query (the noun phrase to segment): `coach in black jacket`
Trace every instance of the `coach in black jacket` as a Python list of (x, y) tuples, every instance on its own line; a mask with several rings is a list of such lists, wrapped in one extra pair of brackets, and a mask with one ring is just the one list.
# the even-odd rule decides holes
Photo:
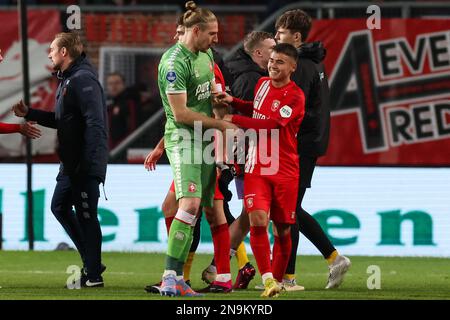
[[(57, 129), (58, 145), (58, 153), (61, 163), (51, 206), (52, 212), (64, 228), (78, 249), (83, 262), (81, 281), (81, 286), (90, 287), (103, 287), (103, 280), (101, 275), (105, 267), (101, 265), (101, 249), (102, 235), (97, 215), (97, 210), (99, 195), (99, 184), (104, 183), (108, 158), (107, 131), (107, 110), (103, 90), (97, 78), (97, 74), (83, 52), (83, 47), (79, 36), (74, 33), (59, 33), (51, 44), (49, 56), (60, 80), (56, 95), (55, 112), (48, 112), (29, 108), (21, 102), (15, 105), (13, 109), (16, 115), (24, 117), (28, 120), (33, 120), (44, 126)], [(76, 217), (73, 213), (72, 206), (75, 206)]]
[(307, 188), (311, 188), (311, 181), (317, 158), (325, 154), (328, 146), (330, 125), (330, 106), (328, 81), (322, 61), (327, 53), (320, 42), (305, 43), (311, 28), (312, 20), (308, 14), (299, 9), (286, 12), (277, 19), (275, 27), (277, 32), (275, 37), (279, 42), (292, 44), (298, 49), (299, 55), (297, 63), (297, 69), (291, 78), (303, 91), (305, 96), (305, 115), (297, 135), (300, 160), (300, 185), (296, 212), (297, 216), (297, 224), (291, 227), (292, 246), (291, 257), (286, 272), (286, 289), (300, 290), (303, 288), (295, 284), (295, 265), (299, 236), (298, 231), (302, 232), (320, 251), (329, 264), (329, 276), (326, 288), (334, 288), (340, 286), (344, 276), (351, 264), (349, 259), (344, 256), (340, 256), (316, 220), (302, 208), (302, 201)]

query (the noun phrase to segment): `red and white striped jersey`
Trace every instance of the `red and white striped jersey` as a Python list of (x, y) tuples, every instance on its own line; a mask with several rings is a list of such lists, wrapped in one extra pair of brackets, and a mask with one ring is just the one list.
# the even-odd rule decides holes
[(253, 104), (253, 113), (252, 117), (258, 119), (271, 119), (277, 121), (279, 125), (278, 129), (262, 130), (258, 130), (258, 142), (250, 141), (247, 156), (245, 170), (246, 174), (269, 175), (276, 175), (282, 177), (299, 177), (299, 162), (297, 146), (297, 136), (305, 111), (305, 100), (303, 92), (293, 81), (280, 88), (273, 87), (270, 77), (262, 77), (258, 82), (255, 88), (255, 96)]

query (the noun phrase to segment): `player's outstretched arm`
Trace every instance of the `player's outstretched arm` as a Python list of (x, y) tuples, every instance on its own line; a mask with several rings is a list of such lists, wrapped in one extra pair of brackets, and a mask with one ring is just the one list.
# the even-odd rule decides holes
[(35, 121), (39, 124), (43, 126), (56, 129), (57, 127), (56, 120), (54, 112), (50, 112), (34, 109), (26, 106), (21, 99), (19, 102), (13, 105), (11, 109), (17, 117), (23, 117), (31, 121)]
[(23, 135), (32, 139), (39, 138), (41, 135), (41, 131), (36, 127), (35, 126), (35, 122), (24, 122), (26, 123), (18, 124), (14, 124), (0, 123), (0, 134), (19, 133)]
[(168, 100), (170, 105), (176, 122), (177, 122), (194, 127), (194, 122), (198, 121), (202, 122), (203, 127), (208, 128), (213, 128), (218, 129), (223, 131), (227, 129), (237, 129), (237, 126), (229, 122), (221, 120), (214, 119), (200, 113), (193, 111), (186, 106), (187, 102), (187, 97), (186, 93), (180, 93), (178, 94), (168, 94)]
[(225, 103), (230, 105), (237, 110), (247, 116), (252, 116), (253, 112), (253, 101), (245, 101), (232, 96), (225, 92), (221, 92), (214, 95), (214, 100), (220, 103)]
[(259, 130), (260, 129), (275, 129), (281, 127), (280, 123), (278, 121), (271, 119), (257, 119), (244, 116), (236, 115), (226, 115), (224, 118), (225, 121), (228, 121), (233, 123), (237, 125), (242, 128)]

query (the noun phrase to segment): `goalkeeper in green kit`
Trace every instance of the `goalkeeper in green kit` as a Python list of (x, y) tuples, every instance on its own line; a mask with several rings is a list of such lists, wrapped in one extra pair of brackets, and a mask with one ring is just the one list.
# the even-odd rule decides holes
[(186, 3), (187, 10), (183, 16), (183, 24), (186, 29), (185, 37), (165, 52), (161, 59), (158, 69), (158, 83), (167, 119), (164, 138), (165, 148), (173, 173), (176, 198), (179, 204), (179, 208), (170, 228), (165, 271), (162, 278), (161, 295), (172, 296), (178, 295), (189, 296), (199, 295), (184, 284), (182, 273), (192, 240), (193, 229), (200, 206), (207, 207), (212, 207), (215, 188), (216, 174), (216, 167), (214, 161), (214, 156), (204, 157), (210, 150), (213, 134), (206, 140), (203, 130), (214, 128), (223, 131), (227, 129), (238, 129), (234, 124), (212, 118), (212, 92), (214, 88), (214, 63), (210, 46), (218, 41), (218, 24), (217, 19), (211, 11), (197, 7), (192, 0)]

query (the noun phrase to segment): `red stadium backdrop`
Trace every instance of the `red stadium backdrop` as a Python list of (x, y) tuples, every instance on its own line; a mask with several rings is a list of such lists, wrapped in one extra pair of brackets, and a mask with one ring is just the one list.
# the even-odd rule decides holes
[[(28, 24), (31, 96), (31, 102), (33, 107), (46, 110), (54, 107), (54, 94), (57, 84), (56, 80), (51, 78), (51, 63), (48, 57), (48, 48), (56, 33), (61, 31), (60, 13), (56, 10), (29, 10), (28, 15)], [(20, 100), (23, 96), (21, 45), (19, 38), (18, 12), (14, 11), (0, 11), (0, 21), (4, 22), (0, 31), (0, 46), (4, 60), (0, 65), (0, 122), (20, 122), (18, 118), (14, 117), (10, 110), (11, 105)], [(0, 135), (0, 156), (19, 156), (24, 155), (23, 140), (20, 135)], [(46, 132), (45, 139), (39, 139), (34, 142), (34, 153), (54, 153), (55, 145), (54, 130), (50, 130), (50, 139)]]
[(320, 160), (321, 165), (387, 165), (450, 166), (450, 29), (448, 20), (402, 19), (382, 19), (381, 30), (368, 30), (365, 19), (316, 20), (309, 41), (321, 40), (327, 49), (327, 56), (325, 63), (330, 82), (332, 114), (330, 144), (327, 155)]

